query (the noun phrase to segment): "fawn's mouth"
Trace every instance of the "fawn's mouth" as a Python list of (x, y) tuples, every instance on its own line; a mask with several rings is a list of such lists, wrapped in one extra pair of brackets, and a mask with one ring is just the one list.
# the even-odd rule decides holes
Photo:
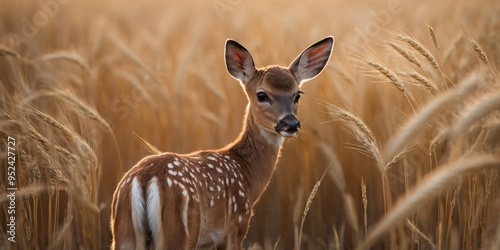
[(297, 132), (293, 132), (281, 131), (277, 131), (280, 135), (286, 138), (294, 137), (295, 136)]

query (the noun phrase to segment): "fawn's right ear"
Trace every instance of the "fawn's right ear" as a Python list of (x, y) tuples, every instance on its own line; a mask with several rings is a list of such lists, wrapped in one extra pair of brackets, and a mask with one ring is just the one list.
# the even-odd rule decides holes
[(237, 42), (231, 39), (227, 39), (225, 47), (225, 59), (226, 67), (231, 76), (240, 81), (244, 83), (248, 82), (256, 70), (253, 60), (248, 50), (241, 45)]

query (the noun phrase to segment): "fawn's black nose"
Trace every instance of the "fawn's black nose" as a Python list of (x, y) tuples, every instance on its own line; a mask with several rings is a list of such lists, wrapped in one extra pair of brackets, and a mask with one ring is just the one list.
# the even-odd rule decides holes
[(300, 130), (300, 122), (295, 115), (291, 114), (289, 114), (282, 118), (275, 127), (275, 130), (280, 134), (284, 136), (292, 136), (297, 132)]

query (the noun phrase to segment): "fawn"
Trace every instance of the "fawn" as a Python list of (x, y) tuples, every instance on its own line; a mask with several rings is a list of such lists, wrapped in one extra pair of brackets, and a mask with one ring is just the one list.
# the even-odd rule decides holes
[(200, 151), (188, 154), (162, 153), (145, 157), (126, 173), (119, 183), (114, 194), (111, 209), (111, 225), (113, 237), (112, 249), (241, 249), (252, 215), (252, 208), (266, 188), (275, 169), (282, 143), (285, 137), (294, 137), (300, 128), (300, 123), (296, 116), (301, 86), (304, 82), (317, 76), (325, 67), (333, 51), (334, 38), (330, 36), (308, 47), (287, 67), (273, 66), (257, 69), (248, 50), (234, 40), (228, 39), (225, 45), (225, 59), (226, 67), (230, 75), (242, 84), (248, 99), (242, 131), (237, 139), (225, 147), (217, 150)]

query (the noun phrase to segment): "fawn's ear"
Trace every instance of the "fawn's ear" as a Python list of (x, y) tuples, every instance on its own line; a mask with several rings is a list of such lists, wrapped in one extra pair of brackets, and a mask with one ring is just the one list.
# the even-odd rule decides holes
[(244, 47), (234, 40), (228, 39), (225, 46), (225, 59), (226, 67), (231, 76), (240, 81), (244, 83), (248, 82), (256, 70), (253, 60), (249, 52)]
[(314, 44), (310, 46), (306, 49), (290, 64), (289, 69), (296, 77), (300, 85), (304, 82), (314, 78), (324, 69), (330, 57), (333, 50), (334, 40), (334, 36), (329, 36)]

